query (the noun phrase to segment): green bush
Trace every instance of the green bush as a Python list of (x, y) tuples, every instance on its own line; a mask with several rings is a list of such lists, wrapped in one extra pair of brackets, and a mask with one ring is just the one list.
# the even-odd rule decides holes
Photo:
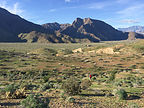
[(133, 76), (128, 76), (128, 77), (121, 79), (116, 80), (113, 84), (115, 85), (113, 86), (117, 86), (128, 87), (136, 87), (144, 85), (144, 81), (141, 77)]
[(64, 99), (66, 98), (65, 93), (63, 91), (61, 94), (60, 92), (60, 97)]
[(21, 100), (21, 105), (25, 108), (48, 108), (49, 103), (49, 99), (45, 98), (40, 98), (39, 96), (41, 95), (29, 95), (27, 98), (22, 101)]
[(14, 84), (9, 84), (11, 85), (7, 85), (4, 90), (5, 92), (9, 92), (14, 93), (16, 90), (17, 88), (18, 90), (18, 86)]
[(66, 100), (71, 103), (74, 103), (75, 101), (76, 100), (72, 97), (68, 97)]
[(51, 76), (44, 76), (43, 79), (44, 83), (48, 82), (50, 77)]
[(114, 80), (115, 80), (115, 76), (117, 72), (118, 71), (114, 70), (110, 72), (110, 76), (109, 77), (108, 82), (110, 82)]
[(7, 85), (5, 89), (2, 91), (5, 93), (5, 97), (9, 99), (10, 98), (15, 99), (19, 99), (27, 97), (26, 96), (24, 89), (19, 89), (17, 85), (13, 84), (9, 84), (11, 85)]
[(53, 83), (49, 82), (45, 83), (44, 84), (40, 86), (40, 91), (46, 91), (48, 89), (53, 88)]
[(141, 44), (133, 44), (132, 46), (136, 51), (140, 52), (144, 52), (144, 46)]
[(137, 67), (137, 65), (132, 65), (128, 68), (132, 69), (136, 69)]
[(38, 88), (38, 86), (31, 83), (22, 83), (20, 86), (20, 87), (25, 89), (26, 90), (33, 90), (34, 88)]
[(81, 88), (80, 86), (80, 82), (78, 81), (79, 80), (73, 77), (72, 77), (68, 79), (63, 83), (62, 87), (66, 93), (68, 93), (70, 95), (76, 95), (80, 93), (81, 91), (80, 87)]
[(74, 53), (71, 51), (73, 50), (67, 49), (63, 50), (63, 51), (65, 55)]
[(135, 103), (129, 103), (127, 107), (128, 108), (141, 108)]
[(83, 80), (80, 85), (83, 90), (85, 90), (89, 87), (91, 86), (91, 81), (86, 79), (87, 80)]
[(114, 89), (113, 92), (114, 96), (118, 97), (120, 100), (125, 100), (127, 97), (127, 92), (123, 89)]

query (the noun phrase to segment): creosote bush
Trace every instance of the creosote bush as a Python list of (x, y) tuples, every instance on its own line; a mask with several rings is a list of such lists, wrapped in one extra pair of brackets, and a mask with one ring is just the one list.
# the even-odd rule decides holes
[(71, 77), (65, 81), (62, 86), (62, 87), (66, 93), (68, 93), (70, 95), (76, 95), (80, 93), (81, 92), (80, 81), (74, 77)]
[(25, 99), (22, 101), (21, 100), (21, 105), (25, 108), (50, 108), (48, 107), (49, 103), (49, 99), (45, 98), (40, 98), (40, 95), (31, 95), (33, 94), (30, 95)]
[(44, 76), (43, 79), (44, 83), (48, 82), (50, 77), (51, 76)]
[(9, 98), (15, 99), (19, 99), (27, 97), (26, 96), (25, 91), (24, 93), (24, 89), (19, 89), (17, 85), (13, 84), (9, 84), (11, 85), (7, 85), (5, 89), (4, 90), (4, 91), (6, 98), (10, 99)]
[(65, 100), (71, 103), (74, 103), (75, 101), (75, 99), (73, 97), (69, 97)]
[(115, 76), (117, 72), (118, 71), (113, 71), (110, 73), (109, 80), (110, 81), (111, 81), (115, 80)]
[(141, 108), (135, 103), (129, 103), (127, 107), (125, 108)]
[(92, 83), (91, 82), (90, 80), (86, 79), (87, 80), (83, 80), (80, 85), (81, 87), (81, 89), (85, 90), (90, 87)]
[(49, 82), (48, 82), (44, 83), (44, 84), (40, 86), (40, 91), (46, 91), (48, 89), (53, 88), (53, 83)]
[(115, 96), (121, 100), (125, 100), (127, 97), (127, 92), (123, 89), (119, 88), (121, 89), (114, 89), (113, 92), (114, 96)]

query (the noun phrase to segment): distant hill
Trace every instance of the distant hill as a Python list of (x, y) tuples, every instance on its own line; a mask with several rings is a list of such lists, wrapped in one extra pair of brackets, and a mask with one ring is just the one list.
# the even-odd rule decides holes
[(43, 27), (47, 29), (48, 28), (49, 28), (55, 31), (62, 30), (71, 25), (72, 24), (60, 24), (56, 22), (52, 23), (47, 23), (42, 25)]
[(83, 19), (79, 18), (78, 18), (71, 24), (73, 25), (69, 26), (60, 32), (63, 34), (69, 35), (70, 37), (75, 38), (79, 37), (80, 38), (84, 38), (86, 36), (92, 41), (94, 42), (98, 40), (103, 41), (121, 40), (124, 40), (128, 38), (128, 36), (124, 33), (120, 31), (117, 30), (111, 26), (104, 22), (99, 20), (96, 20), (88, 18)]
[(86, 43), (104, 41), (108, 41), (125, 40), (129, 38), (129, 39), (142, 38), (144, 37), (143, 35), (139, 35), (131, 33), (131, 34), (120, 31), (114, 28), (110, 25), (102, 21), (89, 18), (83, 18), (85, 19), (77, 18), (75, 19), (72, 24), (61, 24), (54, 22), (56, 23), (48, 23), (41, 25), (35, 24), (24, 19), (17, 15), (12, 14), (6, 10), (2, 8), (0, 8), (0, 42), (31, 42), (50, 43)]
[(128, 34), (117, 30), (111, 26), (102, 21), (98, 20), (96, 20), (88, 18), (83, 19), (79, 18), (78, 18), (71, 24), (63, 24), (63, 27), (62, 24), (54, 23), (49, 23), (42, 25), (42, 26), (46, 28), (49, 27), (54, 30), (61, 33), (61, 34), (66, 35), (74, 39), (79, 39), (84, 40), (84, 39), (91, 42), (105, 41), (118, 40), (126, 40), (128, 38)]
[(118, 30), (125, 32), (131, 32), (144, 33), (144, 26), (130, 26), (132, 27), (124, 28), (118, 28)]
[(6, 10), (2, 8), (0, 8), (0, 42), (22, 42), (22, 41), (19, 37), (18, 39), (18, 34), (23, 33), (27, 33), (33, 31), (45, 32), (51, 34), (53, 34), (53, 31), (52, 30), (48, 28), (46, 29), (41, 26), (28, 21), (22, 18), (17, 15), (12, 14)]

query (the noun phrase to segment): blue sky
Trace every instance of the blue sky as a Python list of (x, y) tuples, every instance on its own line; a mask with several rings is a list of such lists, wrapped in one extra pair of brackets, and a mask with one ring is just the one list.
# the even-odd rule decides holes
[(30, 21), (38, 24), (42, 24), (51, 22), (66, 23), (72, 23), (77, 17), (84, 18), (90, 17), (91, 18), (100, 20), (104, 21), (109, 24), (116, 28), (123, 27), (138, 25), (144, 26), (144, 20), (143, 22), (144, 16), (144, 1), (142, 0), (0, 0), (0, 7), (4, 8), (8, 10), (12, 13), (17, 14), (26, 19)]

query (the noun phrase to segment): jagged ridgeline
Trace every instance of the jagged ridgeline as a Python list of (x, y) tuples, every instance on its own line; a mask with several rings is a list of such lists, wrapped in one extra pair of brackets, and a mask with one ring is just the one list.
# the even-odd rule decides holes
[(128, 33), (126, 33), (119, 31), (108, 24), (102, 21), (88, 18), (83, 19), (79, 18), (78, 18), (71, 24), (59, 24), (55, 22), (56, 23), (47, 23), (42, 25), (38, 25), (28, 21), (24, 19), (17, 15), (12, 14), (6, 10), (2, 8), (0, 8), (0, 42), (30, 42), (49, 43), (86, 43), (104, 41), (109, 41), (124, 40), (128, 39)]

